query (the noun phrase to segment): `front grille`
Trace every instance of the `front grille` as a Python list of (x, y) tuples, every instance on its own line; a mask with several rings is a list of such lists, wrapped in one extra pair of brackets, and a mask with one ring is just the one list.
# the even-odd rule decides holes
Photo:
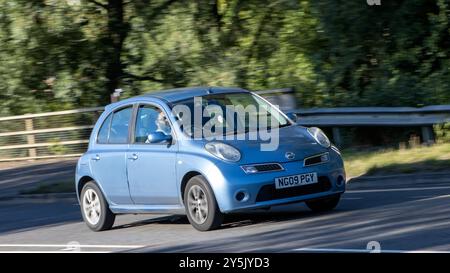
[(272, 163), (274, 164), (268, 164), (254, 165), (254, 167), (258, 172), (275, 171), (282, 170), (282, 168), (280, 164)]
[(275, 171), (279, 171), (284, 170), (282, 166), (280, 164), (276, 163), (263, 163), (265, 164), (261, 164), (247, 165), (241, 166), (242, 169), (245, 173), (250, 174), (261, 173)]
[(325, 176), (318, 177), (318, 183), (307, 185), (293, 187), (289, 188), (279, 189), (277, 190), (274, 183), (262, 186), (258, 193), (256, 198), (256, 202), (260, 202), (273, 200), (294, 197), (311, 194), (327, 191), (331, 189), (331, 184), (329, 179)]

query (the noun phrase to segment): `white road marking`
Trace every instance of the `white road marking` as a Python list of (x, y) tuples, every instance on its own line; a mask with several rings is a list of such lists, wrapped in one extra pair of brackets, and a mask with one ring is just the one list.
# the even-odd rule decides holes
[(446, 198), (450, 198), (450, 195), (438, 195), (440, 196), (427, 197), (419, 199), (418, 201), (426, 201), (440, 199)]
[(401, 188), (385, 189), (381, 189), (361, 190), (350, 190), (346, 191), (347, 195), (349, 193), (361, 193), (380, 192), (386, 192), (405, 191), (416, 191), (431, 190), (450, 189), (450, 186), (441, 186), (439, 187), (426, 187), (406, 188)]
[(110, 253), (106, 251), (0, 251), (0, 254), (5, 253), (56, 253), (54, 254), (59, 253)]
[[(293, 251), (304, 252), (320, 252), (339, 253), (371, 253), (372, 250), (364, 249), (354, 249), (332, 248), (296, 248), (298, 249), (293, 249)], [(450, 251), (444, 251), (422, 250), (412, 251), (404, 250), (385, 250), (381, 249), (374, 253), (450, 253)]]
[[(0, 244), (0, 253), (107, 253), (113, 250), (128, 249), (142, 248), (146, 245), (89, 245), (73, 244), (70, 243), (66, 244)], [(56, 250), (43, 250), (46, 249), (51, 249), (56, 247)], [(8, 248), (13, 250), (7, 250)]]
[[(67, 244), (0, 244), (0, 248), (11, 248), (16, 247), (33, 248), (58, 248), (73, 247), (73, 245)], [(83, 245), (79, 244), (81, 245), (76, 245), (76, 247), (83, 248), (103, 248), (122, 249), (126, 249), (141, 248), (146, 246), (144, 245)]]

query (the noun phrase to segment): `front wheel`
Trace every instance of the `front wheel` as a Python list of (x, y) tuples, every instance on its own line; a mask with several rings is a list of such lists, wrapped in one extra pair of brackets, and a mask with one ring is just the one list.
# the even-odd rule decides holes
[(80, 198), (81, 208), (82, 215), (84, 220), (87, 225), (91, 230), (96, 231), (109, 230), (113, 226), (115, 219), (115, 214), (112, 213), (107, 202), (98, 186), (92, 181), (85, 184), (82, 190)]
[(190, 179), (187, 184), (184, 193), (184, 200), (187, 216), (189, 221), (194, 228), (200, 231), (206, 231), (218, 228), (222, 223), (223, 219), (223, 215), (218, 207), (214, 194), (207, 181), (202, 176), (198, 175)]
[(306, 204), (312, 211), (317, 212), (322, 212), (331, 210), (335, 208), (336, 207), (340, 200), (340, 194), (334, 196), (322, 199), (313, 200), (304, 202), (306, 203)]

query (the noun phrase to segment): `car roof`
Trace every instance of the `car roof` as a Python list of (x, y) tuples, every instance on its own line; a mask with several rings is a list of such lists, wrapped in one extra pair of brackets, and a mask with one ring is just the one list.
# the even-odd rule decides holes
[(176, 102), (185, 100), (190, 98), (212, 94), (235, 93), (244, 92), (248, 92), (250, 91), (241, 88), (231, 87), (202, 87), (191, 87), (170, 89), (152, 92), (122, 100), (118, 102), (107, 105), (106, 109), (116, 108), (118, 106), (130, 103), (135, 103), (147, 98), (153, 99), (157, 99), (169, 104)]
[(248, 92), (248, 91), (240, 88), (230, 87), (189, 87), (185, 88), (181, 88), (171, 89), (147, 93), (138, 97), (151, 97), (161, 99), (165, 101), (170, 103), (184, 100), (189, 98), (211, 94), (231, 93), (242, 92)]

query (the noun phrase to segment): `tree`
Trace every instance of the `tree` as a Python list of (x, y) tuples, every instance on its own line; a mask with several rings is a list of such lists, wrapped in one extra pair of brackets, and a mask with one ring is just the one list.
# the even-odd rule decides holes
[(372, 105), (395, 106), (415, 106), (450, 103), (449, 81), (450, 49), (450, 16), (448, 0), (416, 0), (383, 2), (381, 6), (368, 6), (366, 1), (284, 0), (264, 1), (256, 0), (34, 0), (0, 0), (0, 115), (15, 114), (102, 105), (109, 103), (111, 93), (117, 88), (124, 88), (124, 98), (152, 90), (176, 87), (202, 85), (238, 86), (254, 90), (288, 87), (295, 87), (302, 106), (367, 106)]
[(346, 105), (421, 106), (428, 104), (441, 104), (450, 102), (450, 94), (448, 80), (450, 75), (448, 69), (450, 38), (449, 28), (450, 16), (448, 1), (442, 0), (437, 1), (416, 0), (412, 1), (385, 1), (379, 6), (369, 6), (363, 1), (336, 1), (330, 2), (322, 1), (312, 2), (312, 7), (316, 10), (325, 43), (319, 48), (320, 58), (314, 60), (317, 73), (325, 84), (325, 92), (329, 95), (326, 104), (332, 106)]
[(127, 15), (126, 12), (130, 13), (134, 11), (138, 14), (140, 9), (146, 10), (145, 21), (153, 21), (156, 17), (161, 15), (164, 11), (178, 0), (166, 0), (153, 6), (149, 1), (133, 1), (125, 2), (122, 0), (108, 0), (106, 4), (95, 0), (85, 0), (91, 4), (98, 8), (106, 10), (106, 18), (107, 24), (101, 39), (104, 58), (106, 61), (106, 84), (105, 93), (103, 94), (101, 103), (107, 103), (111, 94), (118, 88), (124, 79), (141, 80), (149, 80), (159, 82), (165, 82), (164, 79), (158, 79), (150, 75), (136, 75), (126, 72), (126, 64), (121, 60), (124, 53), (124, 43), (129, 34), (131, 27), (129, 20), (133, 15)]

